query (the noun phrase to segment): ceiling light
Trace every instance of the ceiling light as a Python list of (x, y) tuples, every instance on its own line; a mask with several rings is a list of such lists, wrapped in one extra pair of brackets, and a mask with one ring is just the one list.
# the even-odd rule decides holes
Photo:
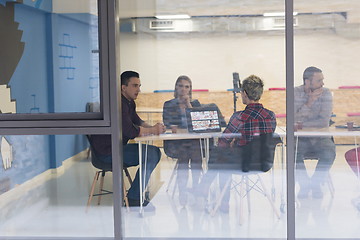
[[(285, 16), (285, 12), (267, 12), (269, 13), (264, 13), (263, 16), (268, 17), (283, 17)], [(293, 14), (294, 16), (298, 14), (297, 12), (293, 12)]]
[(176, 14), (172, 15), (156, 15), (155, 17), (158, 19), (190, 19), (191, 17), (189, 15), (185, 14)]

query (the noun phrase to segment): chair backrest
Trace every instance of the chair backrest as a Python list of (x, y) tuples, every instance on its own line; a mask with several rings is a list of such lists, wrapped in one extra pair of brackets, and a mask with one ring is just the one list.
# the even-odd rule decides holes
[(110, 162), (105, 162), (101, 160), (101, 159), (94, 149), (92, 143), (91, 139), (91, 135), (87, 135), (87, 138), (89, 142), (91, 154), (91, 159), (92, 165), (96, 168), (106, 171), (112, 171), (112, 163)]
[(276, 145), (282, 142), (278, 134), (272, 133), (266, 133), (259, 136), (254, 137), (252, 141), (246, 145), (242, 147), (242, 172), (257, 171), (261, 171), (266, 172), (271, 169), (273, 165)]

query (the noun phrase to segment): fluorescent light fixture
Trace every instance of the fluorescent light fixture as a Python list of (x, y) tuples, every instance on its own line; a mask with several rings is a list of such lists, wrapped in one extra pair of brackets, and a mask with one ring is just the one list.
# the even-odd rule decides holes
[[(264, 13), (263, 16), (268, 17), (283, 17), (285, 16), (285, 12), (267, 12), (269, 13)], [(293, 12), (293, 16), (297, 15), (298, 14), (297, 12)]]
[(168, 15), (156, 15), (155, 17), (158, 19), (190, 19), (191, 17), (189, 15), (185, 14), (176, 14), (172, 15), (166, 14)]

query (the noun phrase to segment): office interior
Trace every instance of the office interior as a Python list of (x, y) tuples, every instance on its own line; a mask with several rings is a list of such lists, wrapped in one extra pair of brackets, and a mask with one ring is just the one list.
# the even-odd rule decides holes
[[(272, 1), (256, 0), (231, 1), (227, 0), (195, 1), (97, 0), (0, 0), (0, 65), (4, 72), (0, 74), (0, 120), (7, 123), (0, 128), (1, 159), (0, 164), (0, 239), (102, 238), (133, 239), (143, 238), (168, 239), (174, 238), (295, 239), (360, 239), (359, 222), (360, 179), (346, 162), (345, 153), (358, 146), (359, 137), (355, 131), (348, 135), (347, 123), (352, 122), (356, 128), (360, 124), (359, 71), (357, 59), (360, 51), (360, 7), (357, 0)], [(289, 87), (302, 85), (302, 73), (307, 66), (317, 66), (323, 71), (325, 87), (330, 89), (333, 99), (332, 130), (338, 133), (334, 138), (336, 146), (336, 159), (330, 171), (333, 189), (326, 184), (322, 186), (324, 196), (320, 199), (297, 199), (298, 185), (287, 176), (288, 164), (286, 142), (292, 141), (283, 136), (284, 144), (277, 146), (273, 169), (261, 174), (280, 219), (276, 216), (267, 199), (259, 193), (251, 193), (251, 213), (247, 207), (248, 203), (243, 199), (243, 222), (239, 223), (239, 197), (232, 191), (229, 213), (217, 212), (213, 215), (189, 192), (186, 206), (180, 205), (176, 179), (170, 180), (177, 161), (164, 154), (162, 141), (153, 142), (162, 150), (162, 157), (150, 180), (149, 195), (157, 211), (139, 216), (139, 212), (121, 207), (120, 215), (115, 209), (123, 204), (111, 194), (102, 197), (100, 206), (95, 196), (88, 208), (87, 201), (96, 169), (92, 166), (88, 151), (89, 146), (84, 129), (73, 134), (66, 127), (77, 128), (76, 121), (81, 125), (94, 115), (88, 112), (87, 103), (100, 103), (94, 113), (102, 113), (116, 98), (107, 100), (103, 90), (108, 82), (120, 80), (106, 77), (111, 64), (116, 65), (118, 74), (128, 69), (140, 72), (141, 92), (136, 102), (140, 117), (153, 124), (162, 120), (162, 103), (173, 98), (175, 82), (179, 75), (188, 75), (193, 83), (193, 98), (204, 104), (215, 103), (228, 122), (235, 109), (239, 111), (245, 109), (238, 94), (233, 92), (233, 72), (238, 72), (241, 80), (252, 74), (262, 77), (265, 84), (261, 103), (276, 114), (279, 129), (288, 129), (291, 124), (287, 111)], [(64, 126), (38, 131), (39, 125), (27, 125), (28, 133), (19, 131), (22, 119), (28, 118), (33, 122), (49, 116), (60, 122), (64, 114), (74, 119), (73, 126)], [(116, 37), (103, 34), (104, 24), (98, 19), (111, 18), (111, 9), (115, 12)], [(104, 41), (116, 41), (118, 59), (113, 63), (106, 62)], [(285, 19), (286, 4), (293, 3), (293, 32), (288, 33)], [(105, 188), (113, 191), (113, 177), (123, 173), (117, 170), (117, 174), (106, 173)], [(294, 187), (295, 203), (287, 203), (288, 184)], [(286, 43), (289, 38), (293, 38), (293, 51), (287, 52), (290, 47)], [(215, 183), (211, 193), (216, 197), (220, 192)], [(314, 161), (308, 161), (309, 169), (314, 169)], [(9, 120), (16, 122), (13, 127), (6, 125)], [(130, 173), (134, 175), (137, 168), (131, 168)], [(286, 75), (293, 70), (293, 77)], [(187, 16), (179, 19), (179, 13)], [(105, 12), (103, 5), (110, 6)]]

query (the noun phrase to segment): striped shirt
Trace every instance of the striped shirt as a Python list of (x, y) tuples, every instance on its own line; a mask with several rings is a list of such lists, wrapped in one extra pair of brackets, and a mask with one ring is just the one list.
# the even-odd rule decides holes
[(223, 133), (229, 134), (230, 133), (240, 133), (242, 136), (238, 137), (227, 136), (219, 139), (219, 147), (229, 147), (231, 142), (234, 141), (234, 146), (243, 146), (247, 144), (252, 141), (254, 136), (258, 136), (261, 134), (274, 132), (276, 127), (276, 121), (275, 114), (271, 111), (263, 107), (263, 105), (259, 103), (251, 103), (246, 106), (245, 110), (236, 112), (233, 114), (226, 128)]

